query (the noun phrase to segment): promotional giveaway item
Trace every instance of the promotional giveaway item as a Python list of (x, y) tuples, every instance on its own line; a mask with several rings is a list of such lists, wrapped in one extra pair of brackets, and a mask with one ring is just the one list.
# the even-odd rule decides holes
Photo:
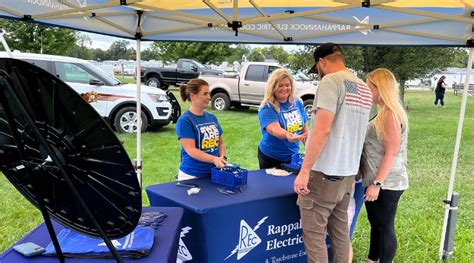
[[(93, 238), (78, 233), (70, 229), (62, 229), (58, 235), (58, 239), (65, 257), (90, 258), (110, 258), (112, 255), (102, 239)], [(139, 258), (148, 255), (153, 245), (154, 237), (154, 229), (149, 227), (137, 226), (132, 232), (125, 237), (112, 240), (112, 243), (120, 254), (121, 256), (129, 258)], [(52, 243), (50, 243), (46, 248), (45, 255), (56, 255), (56, 252)]]
[(105, 249), (110, 250), (118, 262), (123, 262), (110, 239), (123, 238), (135, 229), (141, 214), (141, 189), (133, 166), (122, 145), (114, 133), (92, 106), (61, 80), (31, 63), (3, 57), (0, 61), (0, 170), (25, 198), (41, 211), (60, 261), (64, 261), (60, 246), (50, 220), (50, 216), (66, 227), (80, 233), (101, 239)]

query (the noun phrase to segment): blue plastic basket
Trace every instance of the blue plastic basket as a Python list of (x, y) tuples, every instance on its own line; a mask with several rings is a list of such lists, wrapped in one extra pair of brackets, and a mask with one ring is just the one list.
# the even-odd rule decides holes
[(241, 187), (247, 184), (247, 180), (248, 170), (239, 167), (237, 168), (227, 168), (225, 167), (221, 169), (216, 168), (212, 168), (211, 175), (211, 182), (224, 186), (228, 188), (236, 189)]

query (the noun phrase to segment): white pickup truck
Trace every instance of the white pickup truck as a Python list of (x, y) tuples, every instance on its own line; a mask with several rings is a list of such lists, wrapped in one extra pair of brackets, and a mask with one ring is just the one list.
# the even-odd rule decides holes
[[(266, 81), (271, 73), (276, 69), (282, 67), (275, 63), (261, 62), (247, 62), (242, 67), (239, 73), (224, 73), (223, 76), (200, 76), (201, 79), (205, 80), (209, 83), (212, 100), (211, 105), (214, 110), (227, 110), (231, 106), (241, 108), (251, 106), (259, 106), (264, 97)], [(304, 101), (305, 111), (310, 115), (317, 86), (312, 81), (308, 80), (303, 81), (299, 80), (298, 76), (295, 76), (296, 95)]]

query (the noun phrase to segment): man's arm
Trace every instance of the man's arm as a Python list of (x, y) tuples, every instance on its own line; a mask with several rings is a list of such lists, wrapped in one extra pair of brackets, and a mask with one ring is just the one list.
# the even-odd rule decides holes
[(319, 108), (316, 113), (315, 117), (316, 121), (314, 129), (311, 135), (307, 144), (305, 157), (300, 171), (294, 183), (294, 189), (297, 194), (305, 195), (309, 193), (308, 184), (309, 178), (309, 174), (312, 167), (318, 158), (321, 152), (324, 148), (326, 144), (328, 137), (330, 133), (335, 114), (327, 109)]

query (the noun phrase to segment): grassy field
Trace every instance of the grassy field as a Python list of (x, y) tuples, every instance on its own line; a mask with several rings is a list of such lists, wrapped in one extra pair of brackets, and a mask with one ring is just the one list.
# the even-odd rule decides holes
[[(409, 110), (410, 127), (409, 140), (409, 163), (410, 187), (401, 198), (396, 224), (399, 242), (399, 248), (395, 262), (433, 262), (437, 260), (437, 256), (444, 210), (441, 202), (446, 195), (453, 152), (461, 97), (448, 94), (446, 98), (447, 105), (445, 109), (433, 108), (432, 102), (434, 94), (430, 92), (415, 92), (407, 91), (406, 98)], [(460, 192), (460, 202), (456, 232), (454, 256), (457, 262), (474, 262), (474, 190), (474, 178), (471, 173), (474, 169), (474, 117), (472, 113), (472, 97), (468, 106), (457, 174), (455, 190)], [(257, 169), (257, 147), (260, 136), (256, 108), (244, 111), (215, 112), (223, 127), (229, 160), (249, 169)], [(179, 144), (172, 124), (156, 132), (143, 134), (143, 186), (173, 181), (179, 162)], [(0, 237), (0, 251), (4, 250), (43, 221), (39, 211), (33, 208), (14, 188), (4, 177), (0, 177)], [(362, 208), (354, 238), (354, 262), (360, 262), (366, 259), (369, 237), (369, 230), (365, 209)], [(119, 135), (132, 160), (135, 155), (135, 137), (131, 135)], [(147, 205), (148, 201), (145, 193), (143, 193), (143, 204)]]

